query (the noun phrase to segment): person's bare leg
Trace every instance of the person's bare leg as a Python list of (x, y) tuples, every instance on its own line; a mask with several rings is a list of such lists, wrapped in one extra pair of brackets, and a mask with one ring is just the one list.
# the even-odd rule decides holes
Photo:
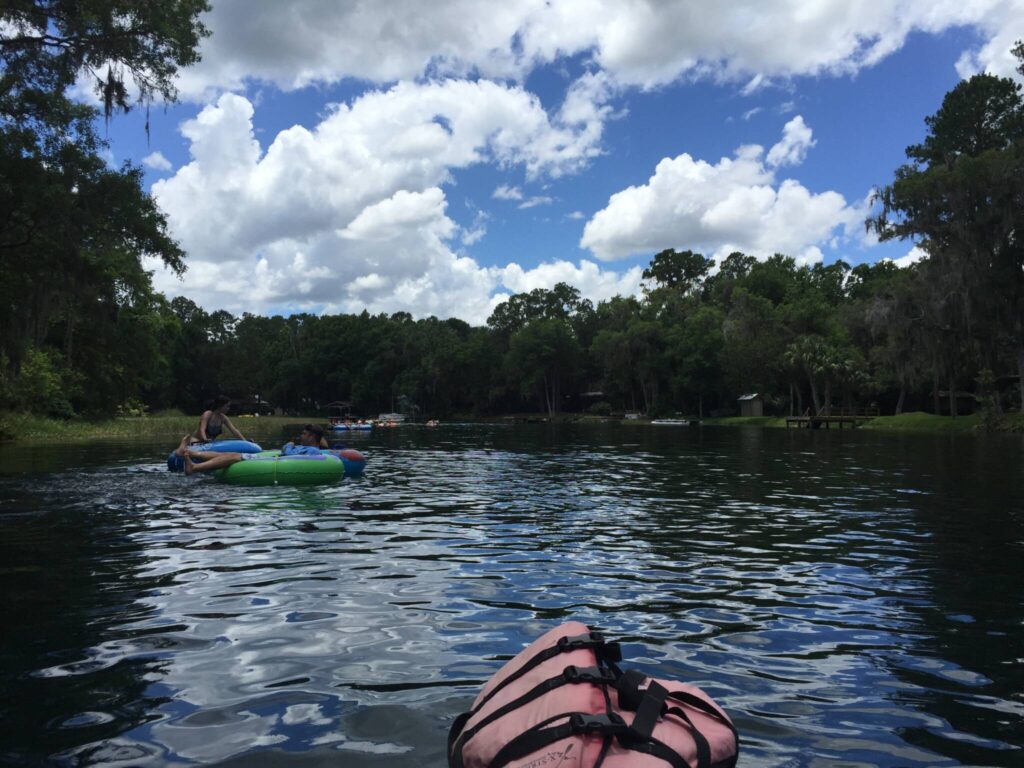
[[(243, 454), (237, 453), (202, 451), (187, 451), (184, 455), (185, 465), (185, 474), (190, 475), (194, 472), (206, 472), (221, 469), (243, 460)], [(199, 463), (193, 462), (193, 458), (202, 459)]]
[(175, 449), (174, 453), (180, 456), (185, 456), (186, 452), (187, 453), (189, 442), (191, 439), (191, 435), (185, 435), (181, 440), (178, 447)]

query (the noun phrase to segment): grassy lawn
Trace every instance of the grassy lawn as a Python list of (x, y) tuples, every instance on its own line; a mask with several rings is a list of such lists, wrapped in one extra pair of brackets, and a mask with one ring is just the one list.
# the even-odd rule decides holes
[[(74, 419), (67, 421), (17, 413), (0, 413), (0, 440), (34, 441), (57, 440), (66, 441), (112, 439), (147, 439), (152, 438), (176, 440), (197, 427), (198, 417), (176, 413), (93, 421)], [(875, 417), (859, 428), (882, 431), (957, 434), (980, 432), (984, 429), (979, 414), (953, 418), (920, 412), (913, 412), (899, 415)], [(309, 422), (322, 423), (325, 419), (317, 417), (282, 416), (240, 417), (232, 419), (244, 435), (250, 432), (264, 434), (292, 425)], [(711, 426), (747, 426), (785, 428), (785, 416), (704, 418), (703, 424)], [(1015, 413), (1004, 416), (995, 431), (1024, 432), (1024, 414)], [(626, 425), (649, 425), (648, 420), (622, 421)], [(582, 421), (604, 421), (604, 419), (583, 417)], [(573, 414), (575, 420), (581, 417)]]
[[(189, 416), (178, 414), (123, 418), (92, 421), (73, 419), (67, 421), (25, 414), (0, 413), (0, 439), (21, 441), (121, 439), (167, 438), (176, 440), (197, 428), (199, 415)], [(324, 418), (263, 416), (258, 418), (237, 416), (232, 418), (233, 423), (245, 434), (257, 430), (261, 433), (297, 423), (312, 422), (325, 422)]]
[[(980, 413), (954, 418), (921, 412), (912, 412), (893, 416), (883, 416), (874, 418), (862, 428), (880, 430), (907, 431), (958, 434), (985, 431)], [(994, 431), (1007, 432), (1015, 432), (1024, 431), (1024, 415), (1017, 413), (1003, 415)]]
[[(954, 418), (922, 412), (911, 412), (893, 416), (878, 416), (864, 423), (858, 428), (882, 431), (917, 432), (925, 432), (947, 434), (963, 434), (984, 431), (980, 413)], [(703, 424), (717, 426), (744, 426), (785, 427), (785, 417), (728, 417), (704, 419)], [(1017, 413), (1004, 415), (995, 431), (1019, 432), (1024, 430), (1024, 415)]]
[(921, 412), (911, 412), (893, 416), (881, 416), (873, 418), (861, 428), (884, 431), (904, 431), (955, 434), (971, 433), (980, 427), (981, 423), (979, 414), (975, 414), (953, 418), (952, 417)]
[(738, 416), (733, 417), (728, 417), (706, 418), (702, 420), (702, 424), (714, 426), (750, 426), (773, 427), (785, 427), (785, 417), (762, 416), (758, 417), (750, 416), (746, 417)]

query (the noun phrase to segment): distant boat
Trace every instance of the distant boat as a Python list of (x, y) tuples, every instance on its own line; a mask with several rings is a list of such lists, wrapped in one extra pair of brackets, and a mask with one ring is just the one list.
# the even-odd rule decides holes
[(698, 423), (687, 419), (655, 419), (650, 422), (650, 424), (658, 426), (691, 426), (691, 424)]

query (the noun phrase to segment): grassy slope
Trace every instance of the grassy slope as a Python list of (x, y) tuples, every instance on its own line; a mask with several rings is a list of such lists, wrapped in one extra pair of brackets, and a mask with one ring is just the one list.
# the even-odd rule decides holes
[[(138, 418), (121, 418), (99, 421), (74, 420), (66, 421), (22, 414), (0, 413), (0, 439), (14, 439), (22, 441), (168, 438), (175, 440), (196, 428), (198, 416), (160, 415)], [(922, 432), (957, 434), (981, 431), (980, 415), (976, 414), (955, 419), (921, 412), (915, 412), (892, 416), (876, 417), (860, 428), (884, 431)], [(309, 421), (324, 421), (315, 417), (235, 417), (235, 423), (244, 434), (257, 428), (262, 432)], [(785, 417), (709, 417), (703, 420), (704, 425), (723, 426), (785, 427)], [(1005, 415), (998, 431), (1024, 432), (1024, 415), (1016, 413)], [(648, 421), (624, 421), (625, 425), (648, 425)]]
[[(878, 417), (866, 424), (864, 428), (883, 430), (914, 431), (956, 434), (974, 432), (982, 432), (984, 428), (981, 415), (975, 414), (953, 418), (921, 412), (913, 412), (899, 415)], [(1024, 432), (1024, 415), (1017, 413), (1003, 415), (995, 431)]]
[(887, 431), (900, 431), (927, 432), (949, 434), (960, 434), (974, 432), (981, 424), (979, 413), (955, 418), (922, 412), (910, 412), (894, 416), (878, 416), (863, 426), (867, 429)]
[(703, 419), (702, 423), (706, 425), (719, 426), (750, 426), (773, 427), (785, 427), (785, 417), (762, 416), (758, 417), (749, 416), (747, 417), (738, 416), (740, 417), (729, 417), (707, 418)]
[[(918, 432), (925, 432), (947, 434), (961, 434), (983, 431), (980, 413), (955, 418), (921, 412), (913, 412), (892, 416), (875, 417), (859, 428), (883, 431)], [(785, 417), (725, 417), (704, 419), (705, 424), (723, 426), (746, 426), (785, 427)], [(1014, 413), (1005, 415), (997, 431), (1024, 431), (1024, 415)]]
[[(198, 424), (198, 416), (171, 415), (134, 418), (120, 418), (98, 421), (72, 420), (66, 421), (31, 415), (0, 413), (0, 438), (23, 441), (168, 438), (176, 440), (195, 429)], [(264, 417), (257, 418), (233, 417), (233, 423), (245, 434), (256, 427), (262, 432), (287, 425), (318, 420), (300, 417)]]

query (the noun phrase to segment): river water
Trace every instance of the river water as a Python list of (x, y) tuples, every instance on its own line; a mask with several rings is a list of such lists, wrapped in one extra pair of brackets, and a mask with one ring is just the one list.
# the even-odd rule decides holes
[(161, 462), (171, 445), (134, 442), (65, 447), (0, 446), (0, 763), (17, 765), (444, 766), (446, 728), (502, 663), (543, 632), (571, 617), (624, 640), (625, 666), (699, 684), (731, 713), (742, 737), (741, 766), (1024, 766), (1024, 445), (1020, 437), (987, 438), (716, 428), (465, 424), (430, 430), (413, 425), (349, 439), (371, 457), (365, 476), (327, 487), (246, 489), (168, 473)]

